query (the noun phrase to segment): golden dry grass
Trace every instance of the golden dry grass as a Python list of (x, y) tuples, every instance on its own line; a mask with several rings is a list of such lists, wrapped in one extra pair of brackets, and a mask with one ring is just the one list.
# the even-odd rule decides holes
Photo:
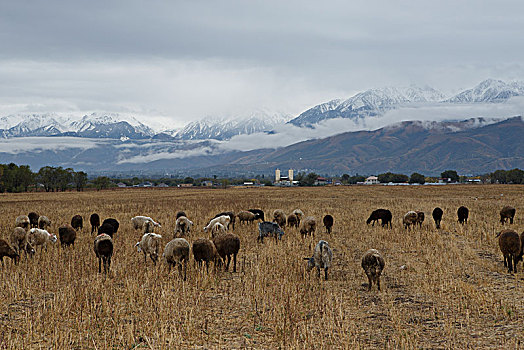
[[(9, 260), (0, 272), (0, 348), (108, 349), (160, 348), (305, 348), (312, 349), (357, 348), (519, 348), (522, 331), (524, 294), (521, 263), (517, 276), (507, 274), (494, 232), (501, 230), (498, 212), (506, 204), (517, 208), (516, 220), (512, 227), (520, 233), (524, 228), (524, 186), (494, 186), (342, 187), (305, 188), (126, 190), (78, 193), (0, 194), (0, 229), (4, 239), (12, 229), (16, 216), (33, 210), (52, 219), (52, 233), (75, 214), (84, 216), (85, 225), (73, 249), (62, 250), (57, 244), (16, 266)], [(153, 266), (149, 259), (147, 265), (133, 247), (142, 235), (132, 229), (130, 217), (147, 214), (162, 223), (163, 246), (172, 238), (176, 211), (184, 209), (196, 225), (189, 240), (204, 236), (202, 229), (208, 219), (220, 211), (253, 208), (262, 208), (268, 216), (275, 209), (283, 209), (287, 214), (297, 207), (320, 220), (325, 213), (335, 217), (333, 232), (329, 237), (320, 224), (314, 238), (302, 239), (296, 229), (286, 229), (282, 243), (267, 239), (263, 245), (256, 242), (256, 225), (237, 225), (235, 232), (242, 239), (237, 272), (204, 272), (190, 263), (187, 281), (183, 281), (175, 270), (168, 274), (164, 264)], [(95, 211), (103, 218), (114, 217), (122, 223), (115, 239), (115, 250), (109, 278), (99, 275), (87, 218)], [(302, 258), (310, 255), (318, 239), (327, 239), (335, 253), (329, 281), (318, 280), (315, 272), (307, 273)], [(367, 291), (367, 280), (360, 266), (361, 255), (369, 248), (380, 249), (387, 263), (382, 278), (383, 291)], [(371, 210), (381, 207), (388, 208), (393, 212), (393, 230), (367, 226), (365, 222)], [(409, 210), (422, 210), (427, 214), (423, 227), (407, 231), (402, 228), (400, 217)], [(461, 204), (470, 208), (469, 224), (462, 226), (456, 222), (456, 210)], [(445, 210), (441, 229), (436, 231), (430, 214), (435, 205)]]

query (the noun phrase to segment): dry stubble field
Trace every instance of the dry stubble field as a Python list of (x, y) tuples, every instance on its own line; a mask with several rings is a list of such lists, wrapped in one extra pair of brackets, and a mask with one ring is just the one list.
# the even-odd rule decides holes
[[(440, 187), (418, 186), (323, 187), (319, 188), (202, 189), (128, 190), (91, 192), (0, 194), (0, 226), (3, 239), (13, 229), (15, 216), (33, 211), (50, 217), (54, 234), (60, 224), (69, 222), (73, 214), (81, 214), (86, 222), (74, 248), (63, 250), (57, 244), (16, 266), (7, 257), (5, 267), (0, 270), (0, 348), (108, 349), (169, 348), (307, 348), (311, 349), (358, 348), (519, 348), (524, 318), (524, 286), (521, 262), (517, 276), (507, 274), (494, 232), (501, 230), (498, 212), (507, 203), (517, 208), (516, 222), (511, 226), (520, 233), (524, 230), (524, 186), (452, 186)], [(221, 211), (260, 208), (268, 214), (280, 208), (288, 213), (297, 207), (320, 220), (324, 214), (332, 214), (336, 221), (330, 237), (320, 225), (314, 238), (303, 239), (295, 229), (288, 229), (279, 245), (268, 239), (263, 245), (256, 242), (256, 225), (236, 225), (235, 232), (241, 239), (238, 272), (202, 272), (190, 262), (187, 281), (183, 281), (174, 269), (169, 275), (163, 263), (154, 267), (149, 259), (147, 265), (133, 247), (142, 235), (131, 228), (130, 217), (147, 214), (162, 223), (163, 245), (172, 238), (176, 211), (184, 209), (196, 225), (188, 241), (204, 236), (202, 228), (210, 217)], [(115, 254), (108, 279), (97, 273), (97, 263), (92, 248), (93, 239), (87, 221), (92, 212), (100, 213), (101, 218), (114, 217), (122, 223), (115, 239)], [(309, 256), (318, 239), (327, 239), (334, 251), (334, 264), (327, 282), (305, 272), (303, 257)], [(360, 266), (361, 255), (369, 248), (380, 249), (386, 261), (381, 292), (367, 290), (367, 280)], [(381, 207), (388, 208), (393, 212), (393, 230), (367, 226), (365, 222), (371, 210)], [(401, 225), (401, 215), (412, 209), (425, 211), (426, 219), (422, 228), (406, 232)], [(463, 227), (456, 222), (456, 210), (461, 204), (470, 208), (470, 222)], [(436, 205), (444, 209), (443, 226), (440, 231), (435, 229), (430, 213)]]

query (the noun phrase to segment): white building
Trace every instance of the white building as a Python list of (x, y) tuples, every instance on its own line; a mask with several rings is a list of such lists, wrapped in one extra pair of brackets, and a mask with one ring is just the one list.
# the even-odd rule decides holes
[(378, 178), (377, 176), (370, 176), (366, 178), (364, 184), (369, 185), (373, 184), (377, 184), (379, 183)]
[(288, 176), (283, 176), (281, 175), (281, 171), (278, 169), (276, 169), (275, 172), (275, 183), (277, 184), (288, 185), (292, 185), (293, 183), (294, 171), (291, 169), (288, 170)]

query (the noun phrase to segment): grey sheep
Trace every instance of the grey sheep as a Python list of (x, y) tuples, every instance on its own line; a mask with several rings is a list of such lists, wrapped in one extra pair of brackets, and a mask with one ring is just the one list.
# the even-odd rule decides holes
[(516, 210), (514, 207), (508, 206), (506, 206), (502, 208), (500, 212), (500, 221), (503, 226), (508, 219), (509, 219), (509, 223), (512, 224), (513, 224), (513, 222)]
[(363, 255), (361, 265), (365, 272), (368, 278), (368, 291), (370, 291), (374, 281), (379, 291), (380, 291), (380, 277), (385, 265), (385, 261), (377, 249), (370, 249)]
[(273, 221), (277, 223), (280, 227), (285, 227), (287, 218), (283, 210), (278, 209), (273, 211)]
[(175, 231), (174, 233), (175, 237), (179, 236), (179, 234), (181, 235), (185, 235), (189, 234), (194, 223), (185, 216), (181, 216), (176, 219), (175, 227)]
[(300, 228), (299, 230), (301, 235), (305, 236), (309, 234), (314, 235), (316, 228), (317, 223), (315, 218), (311, 216), (309, 216), (302, 220), (300, 224)]
[(508, 268), (509, 273), (513, 272), (517, 273), (517, 263), (523, 260), (523, 246), (524, 232), (520, 238), (518, 233), (513, 230), (503, 230), (496, 235), (499, 237), (499, 246), (502, 253), (504, 257), (504, 266)]
[(103, 261), (104, 268), (104, 272), (106, 275), (109, 271), (111, 263), (111, 259), (113, 254), (113, 241), (111, 237), (107, 234), (102, 233), (97, 236), (94, 241), (94, 251), (99, 263), (99, 267), (98, 272), (101, 273), (101, 266)]
[(229, 268), (231, 259), (231, 255), (233, 255), (233, 260), (234, 264), (233, 268), (233, 272), (236, 272), (237, 255), (239, 251), (240, 247), (240, 240), (238, 236), (234, 234), (230, 233), (214, 236), (212, 240), (216, 248), (219, 255), (226, 264), (225, 268), (226, 272)]
[(179, 273), (182, 274), (182, 266), (184, 270), (184, 280), (186, 280), (187, 274), (187, 263), (189, 259), (190, 246), (187, 240), (183, 238), (175, 238), (165, 245), (163, 256), (164, 260), (168, 265), (169, 271), (178, 264), (179, 268)]
[(30, 221), (28, 216), (26, 215), (19, 215), (15, 220), (15, 224), (17, 227), (21, 227), (27, 230), (30, 228)]
[(304, 260), (308, 260), (307, 266), (309, 271), (315, 267), (317, 268), (317, 274), (320, 279), (320, 268), (324, 269), (325, 280), (329, 279), (328, 278), (328, 270), (332, 263), (333, 255), (332, 249), (329, 246), (328, 242), (324, 241), (325, 240), (320, 240), (317, 244), (314, 249), (313, 256), (309, 258), (304, 258)]
[(59, 227), (59, 236), (60, 242), (62, 247), (66, 247), (70, 245), (74, 246), (74, 243), (76, 239), (76, 230), (70, 225), (66, 224)]
[(277, 224), (278, 223), (265, 221), (258, 224), (259, 230), (259, 235), (257, 239), (257, 241), (263, 243), (263, 239), (268, 236), (271, 235), (276, 238), (274, 239), (277, 240), (281, 240), (281, 239), (284, 234), (284, 233), (283, 229)]
[(39, 229), (43, 229), (47, 230), (51, 225), (51, 220), (46, 216), (40, 216), (38, 220), (38, 225), (37, 225)]
[(405, 228), (407, 228), (411, 226), (411, 225), (415, 225), (418, 221), (418, 216), (417, 212), (413, 211), (409, 211), (404, 215), (403, 220), (404, 229)]
[(161, 242), (162, 236), (154, 233), (145, 233), (142, 237), (141, 241), (136, 243), (135, 247), (136, 247), (138, 252), (143, 252), (144, 256), (144, 262), (147, 263), (147, 255), (149, 255), (155, 266), (158, 259)]

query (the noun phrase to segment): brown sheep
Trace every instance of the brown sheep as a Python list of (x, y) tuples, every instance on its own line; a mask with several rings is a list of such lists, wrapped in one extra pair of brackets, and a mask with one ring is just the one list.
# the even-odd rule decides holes
[(210, 261), (214, 261), (215, 267), (218, 263), (220, 258), (218, 254), (217, 250), (214, 244), (211, 240), (204, 238), (199, 238), (193, 242), (192, 249), (195, 261), (200, 265), (204, 261), (206, 265), (206, 271), (208, 271)]
[(71, 225), (65, 224), (59, 227), (59, 237), (62, 248), (64, 248), (70, 245), (74, 246), (74, 243), (76, 239), (76, 231)]
[(8, 244), (6, 240), (0, 239), (0, 260), (2, 264), (2, 266), (6, 266), (4, 264), (3, 258), (6, 256), (10, 258), (14, 261), (15, 264), (18, 264), (19, 258), (19, 253)]
[(101, 273), (101, 265), (103, 260), (104, 272), (106, 275), (109, 271), (111, 262), (111, 258), (113, 253), (113, 241), (110, 235), (104, 234), (99, 234), (94, 241), (94, 251), (99, 262), (99, 273)]
[(91, 230), (91, 234), (92, 234), (97, 231), (100, 226), (100, 218), (98, 214), (97, 213), (93, 213), (90, 217)]
[(83, 228), (83, 219), (81, 215), (76, 215), (72, 217), (71, 222), (71, 226), (76, 230), (80, 229), (81, 231)]
[(302, 220), (300, 224), (300, 228), (299, 230), (301, 235), (305, 236), (309, 234), (314, 235), (316, 228), (316, 220), (314, 217), (310, 216)]
[(334, 223), (334, 219), (333, 216), (329, 215), (325, 215), (323, 219), (323, 223), (326, 229), (328, 234), (331, 234), (332, 227)]
[(368, 291), (370, 291), (374, 281), (379, 291), (380, 291), (380, 277), (385, 265), (384, 259), (379, 252), (375, 249), (370, 249), (363, 255), (361, 265), (365, 272), (368, 278)]
[(523, 252), (522, 239), (524, 239), (524, 232), (522, 237), (519, 237), (518, 233), (512, 230), (503, 230), (496, 235), (499, 237), (499, 246), (502, 253), (504, 257), (504, 266), (508, 268), (509, 273), (513, 272), (517, 273), (517, 263), (523, 260)]
[(292, 213), (296, 215), (298, 219), (300, 225), (300, 222), (304, 217), (305, 216), (302, 210), (298, 209), (294, 209)]
[(35, 212), (30, 212), (28, 215), (28, 217), (30, 221), (30, 227), (33, 228), (39, 227), (38, 226), (38, 224), (39, 214), (38, 214)]
[(381, 226), (384, 227), (388, 227), (392, 228), (392, 214), (390, 210), (386, 209), (375, 209), (370, 215), (366, 222), (366, 224), (372, 223), (372, 226), (374, 226), (374, 223), (381, 219)]
[(280, 227), (285, 227), (286, 225), (286, 221), (287, 219), (285, 214), (282, 210), (278, 209), (273, 212), (273, 221), (277, 223)]
[(27, 258), (27, 254), (31, 257), (34, 255), (35, 251), (31, 245), (28, 240), (28, 232), (21, 227), (15, 227), (10, 236), (10, 243), (12, 247), (16, 250), (18, 254), (21, 254), (21, 250), (25, 252)]
[(237, 215), (240, 224), (244, 223), (251, 223), (255, 220), (256, 216), (254, 213), (247, 211), (240, 211)]
[(419, 227), (422, 227), (422, 224), (425, 218), (425, 216), (424, 212), (420, 211), (416, 211), (417, 215), (416, 225), (417, 224), (419, 224)]
[(469, 213), (469, 209), (464, 206), (460, 206), (457, 211), (458, 221), (460, 224), (466, 224), (468, 219)]
[(287, 218), (287, 225), (290, 227), (294, 227), (298, 228), (299, 226), (299, 221), (298, 217), (294, 214), (292, 212)]
[(506, 206), (502, 208), (500, 212), (500, 223), (504, 225), (509, 218), (510, 224), (513, 224), (513, 220), (515, 215), (516, 209), (513, 207), (510, 206)]
[[(237, 255), (240, 248), (240, 240), (238, 236), (234, 234), (230, 233), (221, 234), (212, 238), (213, 243), (214, 243), (218, 253), (222, 260), (226, 262), (225, 270), (227, 271), (229, 267), (231, 259), (231, 255), (233, 255), (233, 261), (234, 263), (233, 272), (236, 272)], [(227, 261), (225, 260), (227, 256)]]

